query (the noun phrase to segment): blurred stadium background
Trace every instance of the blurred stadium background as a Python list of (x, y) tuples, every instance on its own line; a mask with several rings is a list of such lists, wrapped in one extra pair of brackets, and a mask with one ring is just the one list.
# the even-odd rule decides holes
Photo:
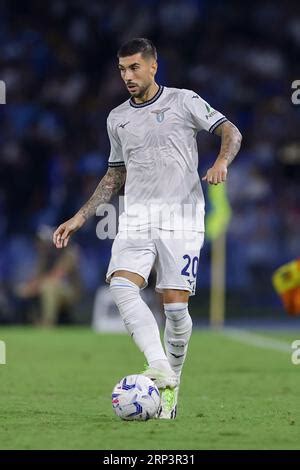
[[(299, 2), (255, 1), (250, 2), (194, 0), (174, 1), (140, 0), (136, 1), (54, 0), (50, 2), (2, 0), (0, 4), (0, 77), (7, 85), (7, 104), (0, 107), (1, 141), (0, 167), (0, 322), (6, 324), (31, 322), (27, 302), (18, 295), (21, 286), (34, 276), (38, 254), (35, 236), (44, 225), (54, 227), (71, 216), (87, 199), (106, 170), (110, 144), (106, 132), (106, 118), (111, 109), (128, 98), (117, 69), (116, 52), (121, 43), (129, 38), (141, 36), (151, 38), (158, 48), (159, 62), (158, 82), (167, 86), (193, 89), (236, 124), (244, 136), (242, 149), (230, 169), (228, 189), (232, 214), (227, 234), (227, 295), (226, 322), (246, 322), (270, 321), (274, 324), (294, 322), (284, 311), (281, 303), (272, 286), (271, 277), (276, 268), (300, 255), (300, 190), (300, 159), (299, 108), (291, 102), (291, 83), (299, 78), (300, 32), (300, 6)], [(81, 294), (67, 321), (74, 323), (90, 323), (97, 289), (104, 284), (104, 278), (110, 255), (111, 240), (100, 241), (96, 236), (97, 219), (93, 218), (75, 238), (81, 282)], [(193, 317), (204, 323), (208, 321), (210, 280), (210, 243), (208, 239), (201, 254), (197, 294), (191, 303)], [(202, 132), (199, 136), (199, 170), (202, 175), (215, 158), (220, 143), (217, 137)]]

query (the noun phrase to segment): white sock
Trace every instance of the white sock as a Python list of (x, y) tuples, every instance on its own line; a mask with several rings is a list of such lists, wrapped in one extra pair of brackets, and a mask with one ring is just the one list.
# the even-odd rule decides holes
[(155, 367), (167, 370), (172, 372), (162, 345), (157, 323), (151, 311), (141, 297), (139, 288), (136, 284), (125, 278), (121, 277), (113, 277), (110, 283), (110, 291), (126, 327), (139, 349), (143, 352), (150, 367)]
[(186, 357), (189, 341), (192, 331), (192, 320), (188, 311), (188, 303), (169, 303), (164, 305), (164, 309), (166, 317), (166, 325), (164, 335), (164, 340), (165, 348), (168, 360), (172, 368), (178, 377), (180, 377), (183, 365)]

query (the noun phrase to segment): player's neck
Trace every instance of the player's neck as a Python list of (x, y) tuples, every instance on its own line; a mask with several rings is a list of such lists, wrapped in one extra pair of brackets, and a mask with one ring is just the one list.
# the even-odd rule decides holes
[(159, 85), (157, 83), (153, 82), (145, 92), (143, 96), (138, 98), (134, 98), (134, 102), (137, 104), (145, 103), (146, 102), (152, 99), (157, 93), (159, 89)]

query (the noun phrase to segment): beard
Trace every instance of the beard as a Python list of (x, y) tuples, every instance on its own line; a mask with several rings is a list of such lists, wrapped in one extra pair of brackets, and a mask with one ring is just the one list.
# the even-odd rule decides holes
[(131, 96), (132, 97), (140, 99), (143, 98), (144, 95), (147, 91), (150, 86), (150, 84), (146, 86), (140, 86), (136, 85), (136, 89), (135, 87), (134, 91), (129, 89), (128, 90)]

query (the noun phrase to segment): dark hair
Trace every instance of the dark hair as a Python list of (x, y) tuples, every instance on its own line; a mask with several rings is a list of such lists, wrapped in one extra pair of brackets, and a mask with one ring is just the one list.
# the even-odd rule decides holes
[(117, 54), (118, 58), (125, 57), (133, 55), (137, 53), (141, 53), (144, 58), (153, 57), (157, 61), (157, 52), (155, 47), (151, 40), (144, 38), (136, 38), (131, 40), (130, 40), (122, 45), (119, 50)]

